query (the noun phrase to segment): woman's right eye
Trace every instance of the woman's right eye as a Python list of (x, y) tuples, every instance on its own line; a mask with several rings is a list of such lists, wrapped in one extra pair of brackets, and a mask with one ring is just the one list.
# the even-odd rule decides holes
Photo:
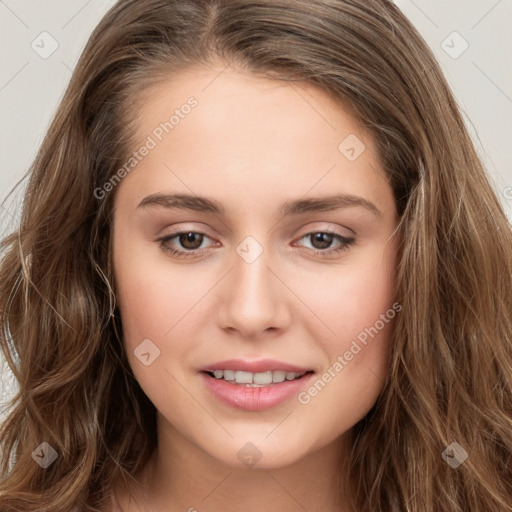
[[(178, 258), (198, 256), (196, 254), (204, 251), (197, 251), (200, 247), (205, 237), (209, 238), (205, 233), (194, 231), (181, 231), (170, 235), (168, 235), (158, 240), (163, 251), (169, 253)], [(184, 249), (175, 249), (169, 245), (171, 241), (176, 238)], [(197, 244), (199, 239), (199, 245)]]

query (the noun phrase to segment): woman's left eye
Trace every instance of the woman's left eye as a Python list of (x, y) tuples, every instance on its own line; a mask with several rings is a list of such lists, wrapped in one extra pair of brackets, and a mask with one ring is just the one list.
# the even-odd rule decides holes
[[(169, 253), (173, 256), (178, 258), (195, 257), (203, 251), (202, 244), (205, 238), (209, 238), (205, 233), (194, 231), (183, 231), (158, 239), (158, 241), (163, 251)], [(355, 242), (355, 238), (351, 237), (345, 237), (334, 232), (326, 231), (314, 231), (303, 236), (298, 240), (309, 239), (314, 243), (320, 246), (309, 248), (315, 255), (326, 256), (340, 253), (344, 251), (348, 250), (349, 246)], [(177, 239), (177, 242), (185, 249), (175, 249), (169, 244), (173, 239)], [(338, 240), (338, 246), (334, 248), (330, 247), (334, 240)]]
[[(316, 255), (329, 255), (338, 254), (346, 250), (355, 242), (355, 238), (351, 237), (345, 237), (334, 232), (326, 231), (318, 231), (314, 232), (310, 232), (300, 239), (309, 238), (314, 243), (319, 245), (321, 247), (313, 247), (312, 249)], [(328, 248), (327, 251), (325, 245), (330, 246), (334, 239), (338, 241), (338, 246), (334, 248)]]

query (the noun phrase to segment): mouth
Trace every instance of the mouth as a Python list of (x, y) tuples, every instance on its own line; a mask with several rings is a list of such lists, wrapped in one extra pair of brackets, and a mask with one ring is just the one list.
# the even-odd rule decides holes
[(202, 368), (199, 372), (208, 391), (221, 404), (245, 411), (263, 411), (287, 402), (301, 391), (311, 379), (315, 372), (313, 370), (276, 361), (268, 360), (254, 362), (239, 359), (221, 362)]
[(218, 370), (204, 372), (210, 377), (215, 379), (227, 381), (231, 384), (253, 388), (271, 386), (285, 382), (294, 381), (302, 378), (307, 374), (313, 373), (312, 370), (299, 373), (282, 370), (278, 370), (253, 373), (248, 371), (238, 370)]

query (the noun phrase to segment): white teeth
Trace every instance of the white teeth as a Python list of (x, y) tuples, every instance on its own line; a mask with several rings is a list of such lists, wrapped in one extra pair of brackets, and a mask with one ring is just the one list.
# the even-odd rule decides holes
[(285, 380), (286, 372), (281, 370), (277, 370), (277, 371), (272, 372), (272, 381), (278, 383), (282, 382)]
[(241, 371), (236, 371), (235, 374), (235, 381), (239, 384), (251, 384), (253, 381), (253, 374), (249, 372)]
[(252, 382), (255, 384), (269, 384), (273, 382), (273, 376), (271, 371), (267, 371), (269, 372), (261, 373), (256, 373), (253, 375)]
[(223, 378), (226, 380), (231, 381), (235, 380), (235, 372), (231, 370), (224, 370), (223, 373)]
[(284, 382), (285, 380), (290, 381), (302, 377), (304, 373), (287, 372), (282, 370), (270, 371), (254, 373), (245, 371), (223, 370), (214, 370), (213, 373), (215, 378), (233, 382), (237, 384), (242, 384), (257, 387), (271, 384)]

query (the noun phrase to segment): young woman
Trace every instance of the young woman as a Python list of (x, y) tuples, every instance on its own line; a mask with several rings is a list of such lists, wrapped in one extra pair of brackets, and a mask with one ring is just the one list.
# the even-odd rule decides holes
[(438, 65), (422, 38), (395, 6), (386, 0), (120, 0), (105, 16), (89, 40), (30, 172), (19, 229), (3, 241), (0, 268), (1, 347), (20, 386), (1, 430), (0, 511), (194, 511), (483, 512), (512, 512), (512, 231), (490, 184)]

